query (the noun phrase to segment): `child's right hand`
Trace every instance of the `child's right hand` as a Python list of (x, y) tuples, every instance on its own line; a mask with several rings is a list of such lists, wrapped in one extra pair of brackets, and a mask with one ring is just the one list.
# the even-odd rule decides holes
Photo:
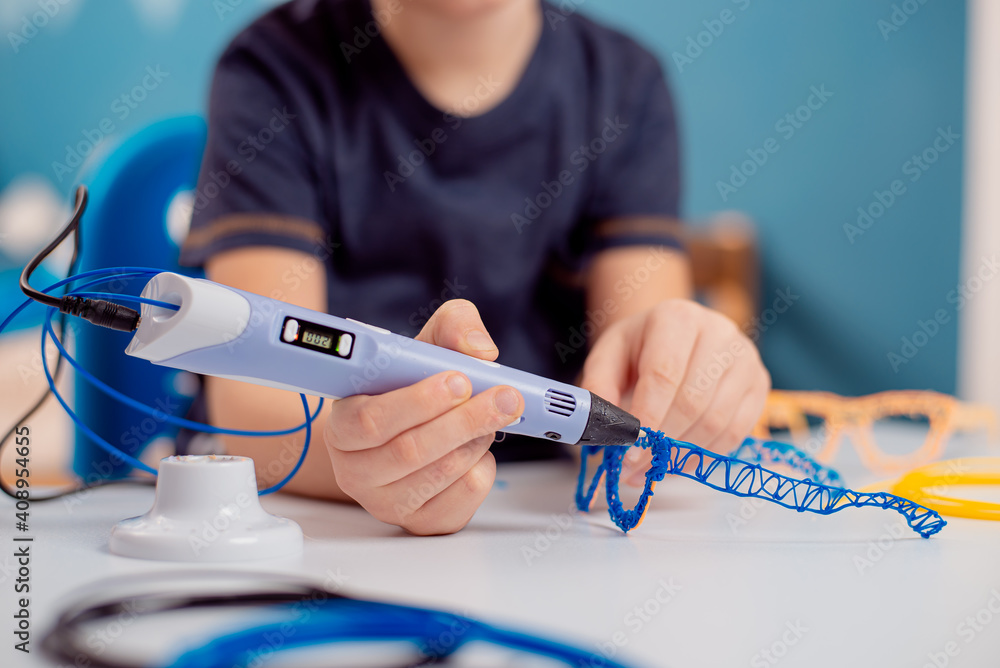
[[(472, 397), (469, 379), (459, 372), (444, 372), (399, 390), (376, 396), (360, 395), (334, 401), (324, 433), (338, 486), (376, 518), (420, 535), (453, 533), (465, 527), (492, 487), (497, 467), (490, 449), (496, 431), (513, 422), (523, 411), (523, 398), (513, 387), (497, 386)], [(450, 300), (437, 309), (416, 339), (492, 361), (499, 354), (474, 305), (466, 300)]]

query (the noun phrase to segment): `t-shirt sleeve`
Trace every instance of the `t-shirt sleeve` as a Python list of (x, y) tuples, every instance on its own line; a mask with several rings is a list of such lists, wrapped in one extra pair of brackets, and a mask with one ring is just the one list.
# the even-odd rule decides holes
[[(598, 174), (585, 218), (589, 222), (588, 245), (591, 252), (624, 245), (660, 245), (683, 249), (679, 217), (681, 184), (678, 133), (674, 106), (662, 68), (651, 54), (642, 51), (642, 57), (631, 73), (623, 73), (627, 82), (618, 101), (607, 107), (609, 111), (591, 145)], [(605, 155), (597, 154), (603, 143)]]
[(181, 249), (180, 264), (197, 266), (219, 251), (250, 245), (274, 245), (310, 252), (328, 236), (321, 224), (320, 189), (316, 171), (317, 162), (307, 139), (307, 98), (295, 88), (295, 71), (258, 46), (240, 46), (239, 40), (227, 49), (216, 68), (210, 93), (207, 140), (194, 200), (190, 231)]

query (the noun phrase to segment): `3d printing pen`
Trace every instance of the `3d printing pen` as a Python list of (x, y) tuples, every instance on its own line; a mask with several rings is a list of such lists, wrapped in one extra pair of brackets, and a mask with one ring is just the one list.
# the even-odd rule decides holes
[(405, 337), (367, 324), (314, 311), (205, 280), (164, 272), (151, 279), (142, 292), (142, 297), (178, 305), (178, 311), (143, 303), (140, 322), (125, 353), (164, 366), (335, 399), (360, 394), (378, 394), (405, 387), (444, 370), (458, 370), (470, 379), (475, 394), (497, 385), (509, 385), (520, 391), (526, 401), (523, 416), (502, 431), (581, 445), (633, 445), (641, 432), (638, 419), (589, 391)]

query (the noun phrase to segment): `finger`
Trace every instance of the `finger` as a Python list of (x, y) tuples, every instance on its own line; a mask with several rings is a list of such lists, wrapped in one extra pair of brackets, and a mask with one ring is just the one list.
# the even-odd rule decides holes
[(333, 402), (324, 433), (328, 447), (343, 451), (363, 450), (380, 446), (407, 430), (440, 416), (468, 399), (472, 391), (471, 384), (467, 377), (458, 372), (443, 372), (412, 385), (379, 395), (358, 395)]
[(398, 481), (438, 460), (468, 441), (492, 434), (513, 422), (523, 412), (523, 400), (519, 392), (508, 386), (499, 386), (482, 392), (437, 418), (403, 432), (382, 446), (364, 451), (342, 461), (348, 468), (367, 471), (366, 485), (383, 486)]
[[(691, 427), (698, 423), (713, 402), (718, 391), (729, 386), (729, 377), (738, 363), (746, 363), (729, 351), (730, 345), (737, 340), (732, 334), (735, 330), (735, 324), (731, 333), (724, 327), (716, 327), (703, 331), (690, 357), (686, 371), (668, 407), (660, 430), (674, 438), (683, 439)], [(723, 399), (733, 405), (747, 389), (743, 385), (733, 397), (733, 388), (729, 389)], [(718, 421), (719, 416), (713, 416), (713, 420)]]
[(493, 435), (487, 435), (465, 443), (427, 466), (403, 478), (379, 489), (384, 498), (393, 500), (391, 511), (395, 516), (391, 522), (398, 524), (405, 523), (409, 517), (427, 502), (449, 487), (474, 467), (490, 448), (494, 440)]
[(409, 532), (419, 535), (432, 535), (453, 533), (465, 527), (488, 494), (495, 480), (496, 466), (493, 454), (487, 451), (473, 467), (445, 490), (425, 503), (422, 507), (409, 516), (405, 522), (400, 525)]
[(679, 431), (681, 440), (703, 445), (713, 441), (726, 430), (732, 419), (735, 411), (739, 408), (744, 398), (753, 386), (756, 370), (748, 362), (724, 373), (717, 383), (714, 394), (701, 414), (685, 429)]
[(634, 446), (629, 451), (623, 459), (623, 463), (621, 477), (628, 485), (635, 487), (642, 487), (645, 481), (645, 474), (651, 465), (652, 459), (652, 453), (651, 449)]
[(453, 299), (446, 302), (438, 308), (415, 339), (467, 354), (478, 358), (492, 361), (497, 358), (499, 351), (486, 329), (477, 308), (471, 302), (461, 299)]
[(733, 412), (733, 416), (726, 428), (712, 441), (706, 446), (710, 451), (726, 454), (730, 453), (742, 443), (757, 423), (764, 409), (770, 385), (769, 378), (765, 373), (764, 379), (746, 393), (737, 409)]
[[(695, 304), (673, 303), (671, 309), (659, 308), (650, 313), (637, 365), (638, 375), (632, 402), (632, 411), (643, 425), (648, 425), (655, 429), (665, 430), (665, 420), (678, 396), (681, 385), (691, 363), (699, 338), (698, 309), (703, 308)], [(671, 432), (665, 432), (669, 436), (676, 436)]]
[(623, 327), (608, 329), (595, 343), (585, 361), (580, 386), (594, 393), (613, 404), (620, 405), (623, 394), (629, 385), (631, 370), (634, 366), (630, 358), (632, 348), (629, 344)]

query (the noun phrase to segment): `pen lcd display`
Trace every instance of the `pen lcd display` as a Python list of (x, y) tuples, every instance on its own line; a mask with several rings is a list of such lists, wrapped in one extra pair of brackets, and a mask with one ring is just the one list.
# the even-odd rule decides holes
[(354, 335), (350, 333), (291, 317), (286, 317), (283, 323), (279, 339), (284, 343), (320, 352), (344, 359), (350, 358), (354, 345)]
[(325, 349), (329, 349), (332, 347), (333, 339), (330, 335), (324, 334), (307, 329), (302, 331), (302, 342), (307, 345), (313, 346)]

